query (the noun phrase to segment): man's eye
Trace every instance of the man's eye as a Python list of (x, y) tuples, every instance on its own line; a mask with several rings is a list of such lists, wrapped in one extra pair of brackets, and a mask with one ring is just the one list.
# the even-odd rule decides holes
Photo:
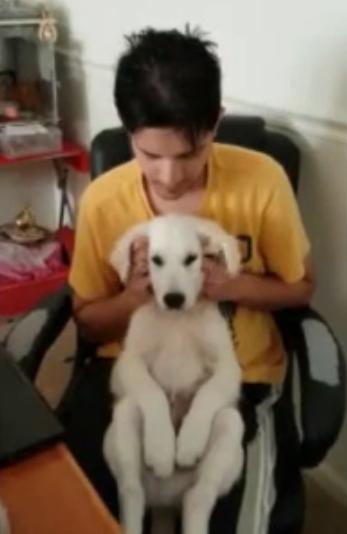
[(184, 260), (184, 265), (187, 266), (191, 265), (193, 263), (197, 260), (197, 255), (191, 254), (188, 254)]
[(147, 159), (156, 160), (154, 159), (159, 159), (160, 156), (156, 154), (153, 154), (145, 152), (143, 153)]
[(160, 267), (164, 265), (164, 261), (162, 257), (158, 255), (153, 255), (151, 259), (152, 263)]

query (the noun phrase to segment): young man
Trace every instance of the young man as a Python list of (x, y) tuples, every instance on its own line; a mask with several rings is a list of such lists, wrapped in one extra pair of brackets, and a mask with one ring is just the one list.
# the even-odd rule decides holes
[[(74, 291), (74, 309), (76, 320), (85, 336), (99, 346), (96, 368), (103, 366), (106, 377), (133, 312), (150, 298), (146, 259), (146, 243), (140, 242), (134, 246), (131, 277), (125, 287), (121, 286), (108, 261), (110, 250), (116, 240), (132, 226), (160, 214), (175, 212), (196, 214), (216, 221), (233, 235), (247, 237), (250, 252), (245, 260), (241, 274), (232, 280), (221, 265), (211, 262), (206, 265), (204, 296), (215, 301), (231, 301), (237, 306), (233, 321), (244, 382), (262, 387), (268, 392), (283, 381), (286, 368), (285, 354), (271, 312), (279, 309), (309, 304), (314, 285), (308, 243), (291, 188), (283, 170), (274, 160), (260, 153), (232, 146), (214, 144), (213, 140), (221, 115), (221, 72), (213, 44), (196, 34), (188, 32), (146, 30), (129, 38), (127, 49), (119, 61), (115, 86), (115, 99), (118, 112), (130, 140), (135, 159), (108, 172), (89, 186), (81, 201), (74, 258), (69, 281)], [(89, 401), (106, 405), (106, 378), (90, 395)]]

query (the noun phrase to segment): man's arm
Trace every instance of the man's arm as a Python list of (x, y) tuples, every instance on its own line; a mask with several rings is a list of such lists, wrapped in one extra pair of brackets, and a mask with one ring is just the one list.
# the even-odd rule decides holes
[(73, 307), (75, 319), (81, 329), (82, 334), (90, 341), (99, 344), (120, 340), (124, 337), (132, 314), (141, 306), (150, 300), (151, 296), (149, 288), (150, 284), (148, 275), (147, 258), (147, 243), (141, 240), (135, 244), (132, 256), (132, 263), (126, 287), (115, 295), (109, 297), (91, 300), (87, 300), (82, 298), (75, 293), (73, 299)]
[(281, 280), (276, 276), (258, 276), (250, 274), (241, 274), (238, 279), (231, 280), (229, 289), (231, 299), (241, 305), (253, 309), (274, 311), (286, 308), (296, 307), (309, 305), (315, 289), (315, 282), (312, 265), (312, 261), (309, 257), (305, 262), (305, 273), (303, 278), (299, 281), (295, 283), (287, 283)]
[(268, 275), (264, 276), (245, 273), (241, 273), (238, 277), (231, 278), (225, 270), (224, 266), (210, 262), (206, 267), (207, 274), (205, 282), (204, 293), (209, 299), (218, 301), (229, 300), (247, 308), (259, 310), (275, 311), (280, 309), (308, 305), (310, 302), (315, 289), (315, 283), (311, 259), (307, 258), (305, 262), (305, 273), (303, 277), (300, 281), (293, 283), (286, 283), (276, 276)]
[(83, 336), (90, 341), (97, 344), (101, 344), (122, 339), (127, 329), (131, 315), (136, 311), (140, 304), (138, 300), (133, 296), (129, 295), (127, 291), (124, 291), (118, 295), (94, 301), (89, 301), (81, 298), (75, 294), (73, 298), (73, 304), (74, 316)]

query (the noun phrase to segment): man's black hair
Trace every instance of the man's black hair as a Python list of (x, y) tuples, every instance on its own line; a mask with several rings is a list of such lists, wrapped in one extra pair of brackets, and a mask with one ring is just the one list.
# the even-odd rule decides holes
[(184, 33), (174, 29), (165, 31), (150, 28), (126, 37), (127, 49), (120, 58), (117, 69), (114, 93), (117, 110), (125, 128), (131, 133), (146, 127), (166, 127), (181, 130), (193, 143), (200, 134), (213, 129), (219, 117), (221, 106), (221, 74), (219, 62), (214, 50), (216, 45), (205, 38), (199, 30), (191, 31), (188, 26)]

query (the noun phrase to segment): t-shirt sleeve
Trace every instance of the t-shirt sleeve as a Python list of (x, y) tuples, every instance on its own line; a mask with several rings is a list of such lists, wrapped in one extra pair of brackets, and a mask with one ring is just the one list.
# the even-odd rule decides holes
[(310, 252), (310, 246), (294, 194), (288, 179), (284, 171), (279, 166), (278, 171), (278, 179), (275, 180), (274, 187), (263, 213), (263, 217), (260, 236), (260, 247), (267, 271), (276, 275), (284, 281), (288, 283), (294, 283), (299, 281), (304, 277), (305, 271), (305, 261)]
[(102, 223), (98, 218), (98, 214), (92, 203), (87, 191), (81, 199), (79, 210), (73, 258), (69, 276), (69, 284), (78, 296), (87, 300), (94, 300), (114, 295), (119, 291), (120, 285), (119, 280), (116, 273), (108, 262), (107, 253), (107, 248), (103, 240)]

